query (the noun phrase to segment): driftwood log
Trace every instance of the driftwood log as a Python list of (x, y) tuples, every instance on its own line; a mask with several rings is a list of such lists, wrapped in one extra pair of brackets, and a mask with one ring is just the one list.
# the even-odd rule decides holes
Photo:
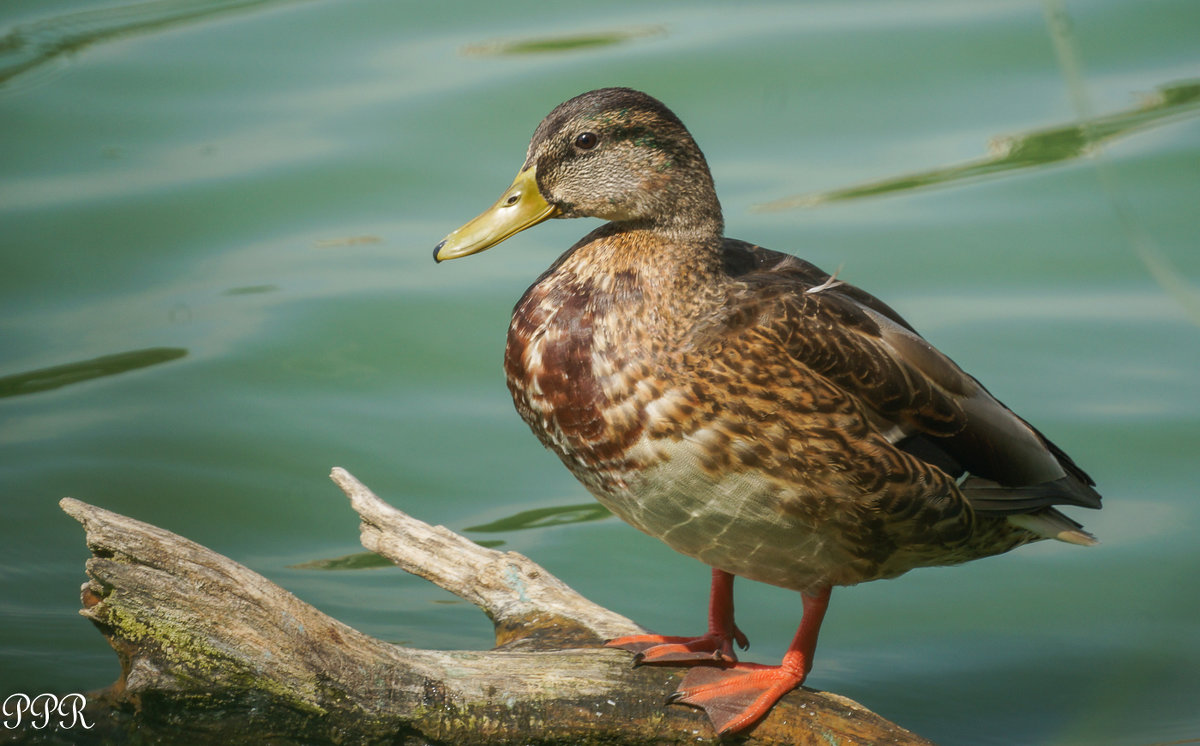
[[(482, 547), (442, 527), (432, 527), (389, 506), (343, 469), (331, 474), (360, 516), (362, 545), (480, 607), (495, 623), (497, 648), (487, 651), (440, 651), (406, 648), (374, 639), (331, 618), (251, 570), (173, 533), (69, 498), (60, 501), (63, 510), (83, 524), (90, 550), (80, 612), (97, 626), (118, 654), (122, 674), (110, 688), (89, 695), (85, 714), (95, 727), (85, 733), (24, 732), (25, 741), (175, 743), (600, 744), (693, 744), (713, 741), (714, 734), (702, 712), (663, 703), (682, 677), (682, 668), (632, 667), (630, 653), (599, 647), (604, 639), (642, 630), (636, 623), (587, 600), (524, 556)], [(789, 694), (743, 742), (747, 744), (929, 744), (844, 697), (804, 688)]]

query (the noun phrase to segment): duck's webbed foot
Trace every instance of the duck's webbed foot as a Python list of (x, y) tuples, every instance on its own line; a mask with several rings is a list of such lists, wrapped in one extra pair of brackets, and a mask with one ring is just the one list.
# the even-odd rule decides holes
[(652, 664), (736, 664), (737, 656), (733, 649), (734, 641), (742, 649), (748, 648), (748, 639), (735, 625), (728, 635), (721, 631), (694, 637), (656, 635), (652, 634), (622, 637), (607, 641), (606, 646), (619, 648), (635, 653), (635, 665)]
[(783, 696), (800, 685), (804, 679), (804, 673), (790, 670), (783, 666), (766, 666), (742, 662), (730, 668), (699, 667), (689, 670), (678, 690), (669, 696), (667, 702), (690, 705), (703, 709), (709, 717), (716, 731), (722, 735), (738, 732), (750, 727), (762, 719)]
[(733, 608), (733, 575), (725, 571), (713, 569), (709, 613), (709, 628), (707, 633), (696, 637), (655, 635), (651, 634), (622, 637), (608, 641), (605, 645), (630, 651), (636, 654), (635, 665), (654, 664), (694, 665), (699, 664), (731, 665), (738, 660), (732, 645), (736, 642), (743, 650), (748, 647), (748, 639), (734, 623)]

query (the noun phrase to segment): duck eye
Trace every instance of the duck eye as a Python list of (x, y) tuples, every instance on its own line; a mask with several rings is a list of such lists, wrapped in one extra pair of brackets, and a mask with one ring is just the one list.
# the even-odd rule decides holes
[(582, 150), (592, 150), (598, 143), (598, 136), (592, 132), (583, 132), (576, 137), (574, 143), (576, 147)]

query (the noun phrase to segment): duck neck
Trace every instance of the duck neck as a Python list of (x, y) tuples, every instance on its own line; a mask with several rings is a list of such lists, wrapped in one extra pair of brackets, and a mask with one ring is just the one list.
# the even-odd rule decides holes
[(645, 189), (651, 204), (641, 206), (642, 215), (653, 216), (640, 221), (630, 221), (627, 226), (649, 229), (657, 233), (666, 241), (676, 243), (709, 243), (719, 247), (724, 231), (722, 210), (710, 173), (702, 154), (696, 149), (689, 162), (694, 161), (693, 167), (684, 169), (656, 184), (657, 189)]
[(669, 335), (686, 330), (714, 303), (722, 285), (721, 225), (718, 217), (715, 225), (701, 226), (694, 221), (690, 222), (687, 231), (673, 230), (657, 224), (609, 223), (592, 232), (565, 258), (570, 274), (588, 286), (612, 295), (613, 301), (624, 306), (624, 313), (656, 327), (656, 334)]

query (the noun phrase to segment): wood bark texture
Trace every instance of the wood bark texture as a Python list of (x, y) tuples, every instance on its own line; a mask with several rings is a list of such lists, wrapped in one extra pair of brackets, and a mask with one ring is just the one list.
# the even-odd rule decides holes
[[(478, 606), (495, 623), (497, 648), (485, 651), (443, 651), (406, 648), (374, 639), (326, 615), (248, 568), (168, 531), (66, 497), (60, 507), (84, 526), (90, 551), (80, 613), (94, 623), (117, 652), (121, 677), (108, 689), (90, 694), (86, 715), (97, 727), (65, 733), (18, 731), (7, 735), (30, 742), (244, 743), (373, 744), (692, 744), (716, 741), (703, 712), (663, 703), (682, 678), (683, 669), (632, 665), (630, 653), (601, 647), (603, 639), (642, 631), (635, 622), (587, 600), (523, 555), (485, 548), (442, 527), (428, 525), (388, 505), (347, 472), (336, 468), (331, 475), (361, 518), (362, 545)], [(869, 744), (913, 746), (930, 743), (843, 697), (803, 688), (789, 694), (759, 726), (738, 742), (749, 744)]]

